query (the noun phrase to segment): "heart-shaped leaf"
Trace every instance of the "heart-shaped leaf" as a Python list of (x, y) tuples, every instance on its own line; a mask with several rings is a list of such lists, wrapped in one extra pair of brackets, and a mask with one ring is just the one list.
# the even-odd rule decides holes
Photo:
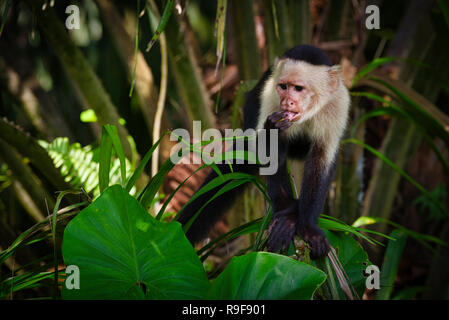
[(90, 205), (79, 213), (66, 227), (62, 247), (65, 265), (75, 265), (79, 268), (80, 280), (80, 289), (68, 290), (64, 284), (62, 294), (64, 299), (194, 299), (203, 298), (210, 286), (202, 265), (193, 248), (185, 236), (179, 223), (175, 222), (169, 223), (159, 222), (144, 210), (142, 206), (121, 187), (117, 185), (106, 189), (104, 193)]
[[(350, 236), (341, 232), (325, 231), (330, 242), (337, 252), (339, 260), (350, 280), (360, 297), (362, 296), (365, 288), (365, 282), (366, 280), (363, 273), (367, 266), (371, 264), (366, 253), (358, 242)], [(344, 293), (340, 290), (340, 297), (345, 298)]]
[(255, 252), (242, 256), (232, 258), (228, 266), (217, 278), (214, 282), (207, 296), (210, 299), (259, 299), (263, 300), (280, 299), (311, 299), (315, 291), (326, 279), (326, 275), (318, 269), (306, 264), (282, 255), (265, 252)]

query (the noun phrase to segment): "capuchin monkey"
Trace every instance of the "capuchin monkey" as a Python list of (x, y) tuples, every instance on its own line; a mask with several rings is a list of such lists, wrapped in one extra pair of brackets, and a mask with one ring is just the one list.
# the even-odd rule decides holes
[[(316, 259), (327, 254), (330, 247), (328, 240), (317, 224), (319, 214), (323, 208), (326, 197), (335, 169), (339, 143), (346, 127), (350, 102), (349, 93), (342, 80), (339, 67), (333, 66), (325, 53), (316, 47), (305, 45), (301, 45), (288, 50), (273, 67), (267, 70), (254, 88), (247, 93), (244, 109), (244, 129), (278, 129), (278, 169), (275, 174), (267, 177), (268, 192), (272, 203), (273, 213), (268, 232), (267, 249), (272, 252), (285, 251), (296, 234), (309, 245), (311, 258)], [(210, 229), (230, 206), (237, 195), (243, 190), (239, 187), (225, 193), (207, 205), (194, 221), (187, 233), (188, 239), (194, 243), (206, 237)], [(294, 198), (287, 169), (287, 158), (304, 161), (304, 167), (299, 198)], [(185, 225), (195, 214), (223, 185), (200, 196), (182, 211), (178, 221)], [(232, 170), (256, 175), (258, 165), (247, 164), (233, 164)], [(223, 174), (232, 172), (228, 164), (216, 164)], [(218, 176), (213, 171), (206, 179), (203, 186)], [(267, 137), (268, 148), (272, 142)], [(296, 178), (299, 173), (291, 172)]]

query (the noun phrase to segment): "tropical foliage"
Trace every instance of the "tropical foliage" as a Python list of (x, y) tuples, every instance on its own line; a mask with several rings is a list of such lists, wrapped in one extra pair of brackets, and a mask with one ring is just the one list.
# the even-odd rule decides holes
[[(4, 0), (0, 2), (0, 275), (0, 299), (393, 299), (448, 298), (449, 278), (449, 218), (447, 188), (449, 173), (449, 90), (447, 57), (449, 53), (449, 8), (444, 1), (384, 1), (380, 7), (380, 30), (370, 30), (365, 26), (367, 1), (306, 0), (202, 1), (149, 0), (123, 1), (91, 0), (82, 1)], [(266, 68), (287, 49), (302, 42), (321, 47), (340, 68), (352, 97), (351, 122), (341, 146), (337, 169), (319, 225), (325, 232), (333, 248), (326, 257), (312, 262), (307, 245), (297, 237), (285, 255), (264, 252), (271, 209), (265, 181), (257, 176), (234, 172), (221, 175), (193, 194), (207, 170), (219, 170), (214, 164), (187, 165), (173, 162), (168, 156), (174, 142), (168, 139), (174, 128), (192, 129), (192, 121), (201, 121), (202, 128), (241, 128), (244, 94), (253, 87)], [(213, 199), (244, 184), (249, 185), (239, 201), (212, 231), (209, 241), (193, 246), (184, 235), (186, 230), (175, 220), (184, 207), (200, 194), (223, 185)], [(212, 141), (184, 142), (196, 156)], [(380, 270), (379, 287), (370, 287), (369, 270)], [(228, 160), (247, 158), (248, 153), (225, 154)]]

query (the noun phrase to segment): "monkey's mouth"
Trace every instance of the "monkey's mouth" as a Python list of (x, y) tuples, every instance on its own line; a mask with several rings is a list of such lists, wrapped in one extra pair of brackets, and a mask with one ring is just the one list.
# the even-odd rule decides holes
[(298, 112), (291, 111), (287, 111), (283, 114), (285, 115), (284, 119), (288, 120), (289, 122), (293, 122), (297, 120), (301, 117), (301, 114)]

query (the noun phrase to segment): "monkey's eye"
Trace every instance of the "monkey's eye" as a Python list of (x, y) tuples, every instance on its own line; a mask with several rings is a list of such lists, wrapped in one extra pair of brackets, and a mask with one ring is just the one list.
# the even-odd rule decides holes
[(285, 84), (279, 84), (279, 86), (282, 90), (286, 90), (287, 89), (287, 85)]
[(295, 86), (295, 90), (299, 92), (303, 90), (305, 88), (302, 86)]

